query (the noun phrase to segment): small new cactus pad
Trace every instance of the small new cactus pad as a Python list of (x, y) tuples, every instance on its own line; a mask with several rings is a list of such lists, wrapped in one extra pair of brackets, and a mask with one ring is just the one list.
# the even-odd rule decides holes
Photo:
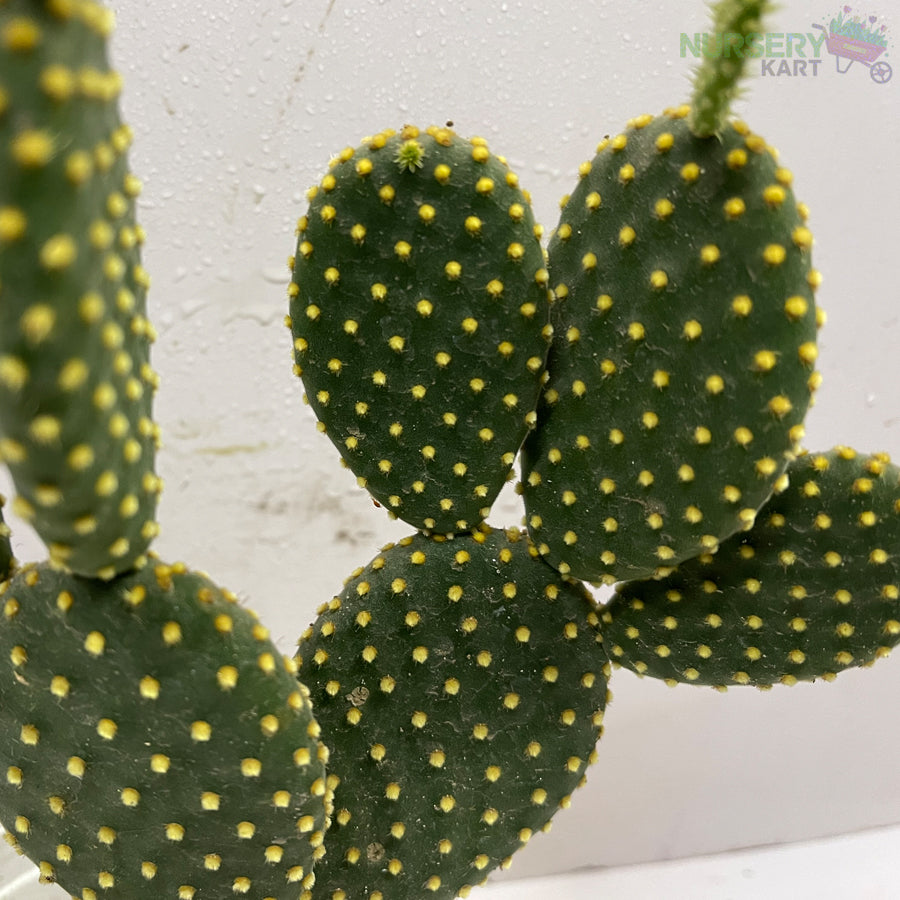
[(414, 536), (387, 547), (365, 568), (357, 570), (299, 643), (300, 676), (309, 684), (324, 740), (332, 748), (328, 775), (335, 780), (335, 821), (326, 837), (327, 855), (316, 867), (315, 900), (452, 898), (478, 884), (540, 830), (583, 780), (586, 768), (593, 760), (607, 697), (608, 661), (599, 643), (594, 606), (583, 587), (565, 581), (539, 559), (522, 533), (483, 530), (454, 538)]
[(0, 494), (0, 583), (9, 578), (12, 573), (15, 560), (13, 554), (10, 538), (11, 532), (9, 526), (5, 523), (2, 512), (5, 501), (4, 497)]
[(789, 466), (790, 486), (764, 506), (753, 529), (724, 542), (717, 553), (688, 560), (665, 580), (634, 582), (622, 586), (603, 614), (604, 641), (613, 661), (638, 673), (678, 682), (723, 686), (735, 684), (769, 685), (821, 678), (829, 680), (848, 667), (870, 664), (900, 642), (900, 471), (883, 453), (864, 457), (845, 447), (827, 453), (804, 455)]
[(312, 862), (321, 854), (328, 804), (324, 772), (325, 751), (304, 690), (296, 681), (294, 663), (280, 656), (256, 618), (200, 573), (152, 562), (138, 572), (105, 582), (60, 573), (47, 565), (23, 567), (1, 590), (0, 634), (0, 817), (9, 841), (39, 865), (43, 882), (57, 882), (80, 900), (194, 899), (242, 896), (259, 900), (296, 900), (311, 880)]
[(810, 263), (811, 236), (791, 189), (791, 173), (778, 165), (773, 149), (739, 122), (726, 125), (717, 136), (700, 138), (689, 129), (687, 105), (659, 115), (635, 118), (623, 133), (602, 141), (594, 160), (581, 166), (578, 186), (566, 201), (549, 249), (551, 277), (557, 299), (550, 312), (555, 332), (548, 362), (550, 378), (538, 409), (538, 427), (527, 438), (523, 453), (523, 488), (530, 533), (549, 562), (560, 570), (589, 581), (615, 581), (661, 574), (683, 559), (714, 549), (719, 541), (752, 524), (756, 511), (771, 493), (802, 435), (802, 422), (819, 375), (813, 372), (817, 316), (812, 291), (819, 278)]
[(8, 464), (16, 487), (15, 513), (29, 521), (49, 547), (52, 561), (76, 572), (108, 578), (140, 564), (157, 528), (154, 517), (160, 480), (152, 473), (158, 432), (149, 415), (157, 377), (149, 365), (149, 346), (154, 333), (145, 316), (146, 273), (139, 263), (143, 232), (135, 222), (134, 207), (141, 183), (128, 170), (126, 155), (132, 132), (120, 121), (116, 105), (122, 77), (106, 63), (106, 38), (112, 28), (112, 12), (89, 0), (75, 2), (10, 0), (0, 5), (0, 371), (0, 458)]
[(445, 533), (471, 529), (481, 522), (509, 475), (517, 451), (533, 419), (549, 340), (547, 271), (529, 201), (503, 159), (493, 156), (482, 139), (463, 140), (447, 128), (418, 129), (408, 126), (398, 134), (387, 130), (340, 154), (311, 196), (309, 212), (301, 218), (291, 287), (290, 316), (296, 367), (318, 420), (360, 482), (391, 512), (415, 527)]

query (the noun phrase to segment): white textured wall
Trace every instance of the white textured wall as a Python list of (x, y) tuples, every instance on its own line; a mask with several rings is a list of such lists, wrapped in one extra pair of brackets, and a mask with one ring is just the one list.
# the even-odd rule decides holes
[[(290, 341), (285, 328), (287, 268), (305, 190), (319, 178), (331, 154), (380, 128), (453, 120), (459, 133), (483, 135), (517, 170), (548, 230), (555, 224), (557, 198), (574, 184), (576, 168), (604, 134), (620, 130), (628, 118), (686, 100), (690, 63), (679, 57), (679, 34), (705, 29), (705, 3), (590, 0), (549, 3), (488, 0), (198, 0), (193, 3), (119, 0), (114, 55), (126, 78), (125, 112), (136, 133), (132, 165), (145, 184), (140, 213), (149, 236), (145, 262), (154, 278), (150, 313), (160, 333), (154, 361), (163, 378), (156, 409), (166, 442), (158, 464), (167, 486), (161, 510), (160, 554), (205, 569), (258, 609), (285, 652), (346, 575), (373, 556), (378, 546), (410, 531), (374, 507), (315, 428), (290, 369)], [(848, 672), (834, 684), (757, 691), (671, 688), (619, 672), (597, 767), (570, 810), (521, 854), (511, 876), (672, 856), (837, 832), (900, 820), (900, 786), (894, 762), (900, 739), (900, 655), (870, 670)], [(864, 12), (886, 16), (896, 73), (890, 83), (877, 86), (859, 63), (843, 76), (825, 55), (816, 78), (755, 78), (737, 110), (779, 149), (812, 213), (816, 263), (826, 277), (819, 298), (830, 318), (821, 340), (822, 392), (808, 420), (808, 446), (817, 451), (841, 442), (900, 455), (900, 337), (897, 278), (900, 117), (900, 13), (886, 0), (874, 0)], [(803, 31), (837, 12), (839, 2), (784, 0), (768, 27), (773, 32)], [(518, 524), (522, 512), (509, 491), (495, 509), (494, 524)], [(41, 553), (38, 544), (18, 526), (16, 550), (23, 560)], [(4, 856), (0, 873), (17, 865)]]

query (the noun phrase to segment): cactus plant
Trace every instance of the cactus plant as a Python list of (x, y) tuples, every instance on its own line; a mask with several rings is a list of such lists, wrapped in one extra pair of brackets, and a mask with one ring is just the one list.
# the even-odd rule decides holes
[(833, 677), (848, 667), (872, 664), (900, 642), (900, 569), (894, 550), (900, 543), (900, 470), (882, 454), (861, 455), (846, 446), (829, 452), (802, 456), (789, 467), (790, 486), (765, 506), (752, 530), (725, 541), (716, 554), (705, 554), (680, 565), (675, 573), (659, 581), (636, 581), (623, 584), (603, 614), (605, 644), (613, 661), (636, 672), (677, 682), (722, 686), (748, 684), (760, 686)]
[(483, 139), (463, 140), (448, 128), (406, 126), (398, 133), (386, 130), (339, 154), (318, 186), (310, 192), (310, 209), (299, 221), (289, 320), (294, 340), (296, 367), (321, 426), (362, 484), (393, 514), (419, 528), (443, 533), (469, 530), (481, 522), (505, 482), (533, 415), (547, 351), (548, 277), (528, 197), (503, 159), (492, 155)]
[[(706, 60), (696, 75), (693, 104), (634, 120), (583, 166), (545, 255), (527, 197), (502, 157), (442, 126), (382, 131), (335, 157), (300, 219), (289, 294), (294, 361), (322, 430), (372, 497), (418, 530), (354, 571), (299, 642), (297, 660), (282, 660), (262, 624), (205, 574), (158, 561), (150, 548), (157, 531), (152, 343), (134, 202), (139, 185), (126, 166), (130, 133), (118, 117), (119, 76), (105, 62), (112, 15), (93, 0), (5, 0), (0, 8), (0, 451), (16, 485), (13, 507), (48, 545), (50, 561), (18, 567), (2, 517), (0, 536), (0, 816), (10, 843), (37, 863), (42, 877), (85, 899), (246, 897), (257, 900), (407, 900), (465, 895), (565, 807), (596, 756), (613, 664), (677, 683), (770, 685), (823, 678), (882, 657), (900, 640), (900, 580), (890, 547), (898, 534), (900, 472), (884, 454), (802, 453), (803, 418), (819, 379), (814, 370), (818, 314), (805, 211), (767, 142), (727, 116), (742, 71), (734, 60)], [(484, 522), (524, 439), (523, 490), (528, 531), (492, 529)], [(766, 0), (718, 0), (713, 30), (743, 35), (758, 30)], [(598, 606), (582, 581), (625, 580), (608, 606)]]
[(480, 882), (547, 823), (583, 779), (602, 729), (608, 665), (598, 646), (597, 620), (583, 586), (567, 583), (541, 560), (520, 531), (485, 530), (443, 541), (418, 534), (388, 546), (364, 568), (357, 570), (299, 643), (299, 675), (311, 685), (318, 718), (334, 749), (328, 771), (336, 781), (334, 826), (328, 835), (328, 855), (316, 869), (316, 896), (380, 897), (452, 897)]
[(134, 219), (134, 204), (141, 185), (126, 164), (131, 133), (116, 110), (122, 78), (106, 61), (106, 38), (112, 27), (112, 13), (95, 3), (40, 3), (17, 0), (2, 5), (3, 49), (0, 53), (0, 144), (3, 154), (0, 188), (0, 428), (0, 456), (8, 465), (16, 487), (15, 513), (30, 522), (49, 547), (51, 560), (81, 574), (108, 578), (138, 565), (157, 531), (154, 515), (160, 484), (153, 468), (158, 433), (150, 415), (156, 376), (148, 362), (153, 330), (146, 317), (147, 274), (139, 262), (143, 232)]
[[(715, 550), (719, 541), (752, 524), (756, 511), (770, 495), (803, 435), (802, 422), (818, 377), (811, 370), (816, 357), (814, 288), (819, 279), (810, 262), (811, 235), (791, 189), (791, 173), (777, 162), (774, 150), (742, 123), (727, 121), (728, 103), (741, 68), (733, 58), (706, 59), (697, 75), (694, 103), (630, 120), (625, 132), (602, 141), (593, 160), (581, 166), (577, 187), (564, 201), (560, 222), (548, 247), (555, 298), (552, 314), (554, 337), (548, 364), (550, 379), (523, 455), (523, 488), (530, 532), (552, 565), (585, 580), (609, 582), (660, 574), (686, 558)], [(766, 2), (720, 2), (712, 30), (744, 35), (757, 30)]]

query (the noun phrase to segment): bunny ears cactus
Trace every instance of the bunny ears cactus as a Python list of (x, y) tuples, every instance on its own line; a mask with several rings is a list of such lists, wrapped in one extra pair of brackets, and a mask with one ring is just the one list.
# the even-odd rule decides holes
[[(816, 387), (817, 285), (805, 208), (792, 194), (792, 177), (764, 139), (728, 116), (741, 67), (707, 59), (697, 73), (692, 104), (633, 119), (582, 165), (545, 253), (526, 193), (503, 158), (442, 126), (381, 131), (332, 159), (299, 221), (289, 294), (294, 365), (316, 417), (346, 465), (387, 511), (418, 529), (354, 571), (300, 639), (296, 659), (281, 658), (261, 622), (204, 574), (154, 557), (157, 429), (141, 230), (133, 207), (141, 186), (126, 166), (131, 134), (117, 114), (121, 79), (105, 60), (112, 15), (93, 0), (5, 0), (0, 7), (0, 449), (15, 483), (14, 513), (31, 522), (48, 547), (49, 562), (18, 567), (0, 517), (0, 741), (0, 815), (9, 843), (35, 861), (42, 876), (83, 899), (245, 897), (255, 900), (416, 900), (466, 895), (565, 808), (597, 755), (611, 672), (617, 666), (674, 683), (768, 686), (822, 678), (885, 656), (900, 639), (900, 577), (892, 550), (900, 537), (900, 473), (884, 454), (803, 452), (803, 420)], [(521, 449), (526, 531), (493, 529), (484, 522)], [(720, 0), (713, 10), (717, 31), (758, 31), (765, 0)], [(614, 599), (600, 607), (581, 581), (619, 583)]]

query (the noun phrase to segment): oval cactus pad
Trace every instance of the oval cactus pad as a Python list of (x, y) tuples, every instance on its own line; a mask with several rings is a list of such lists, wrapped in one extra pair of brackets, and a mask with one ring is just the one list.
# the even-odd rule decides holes
[(790, 486), (764, 506), (753, 529), (724, 542), (718, 552), (684, 562), (667, 579), (624, 584), (603, 614), (605, 643), (613, 661), (638, 673), (678, 682), (721, 686), (739, 684), (763, 686), (822, 678), (829, 680), (845, 668), (872, 664), (900, 641), (900, 471), (884, 454), (860, 455), (845, 447), (827, 453), (805, 455), (789, 466)]
[(312, 865), (321, 852), (329, 802), (324, 773), (325, 755), (304, 689), (296, 683), (294, 664), (280, 656), (256, 618), (201, 574), (158, 563), (108, 582), (79, 578), (42, 566), (27, 566), (3, 586), (0, 596), (0, 774), (0, 817), (9, 841), (38, 865), (44, 882), (56, 882), (81, 900), (197, 900), (241, 896), (262, 900), (295, 900), (312, 879)]
[(715, 548), (719, 541), (752, 524), (755, 513), (772, 491), (802, 435), (802, 422), (818, 375), (814, 375), (816, 318), (813, 289), (819, 278), (810, 265), (811, 236), (790, 186), (791, 174), (777, 164), (774, 151), (739, 122), (725, 126), (722, 135), (698, 139), (688, 129), (685, 106), (656, 117), (635, 118), (623, 133), (602, 142), (593, 161), (581, 166), (579, 183), (565, 204), (549, 249), (551, 277), (557, 299), (550, 312), (555, 332), (548, 362), (550, 378), (538, 410), (538, 427), (527, 438), (523, 453), (523, 486), (530, 533), (550, 564), (587, 581), (615, 581), (660, 574), (684, 559)]
[(142, 184), (129, 170), (127, 156), (133, 135), (118, 114), (122, 77), (107, 61), (107, 39), (113, 27), (113, 13), (96, 2), (14, 2), (0, 3), (0, 277), (0, 460), (8, 464), (16, 489), (12, 510), (31, 524), (48, 547), (52, 561), (79, 574), (109, 578), (141, 565), (158, 529), (154, 516), (162, 483), (153, 470), (159, 434), (152, 417), (152, 401), (158, 379), (149, 362), (154, 331), (146, 316), (147, 273), (140, 263), (144, 235), (134, 212)]
[(335, 821), (326, 837), (327, 855), (317, 867), (314, 897), (379, 898), (383, 900), (420, 900), (424, 897), (452, 898), (481, 882), (544, 826), (583, 779), (600, 733), (607, 696), (608, 661), (600, 645), (594, 606), (583, 587), (566, 582), (541, 561), (521, 532), (482, 531), (451, 539), (429, 538), (420, 534), (389, 546), (348, 580), (342, 593), (326, 606), (299, 646), (300, 675), (310, 687), (325, 742), (332, 747), (328, 776), (335, 779)]
[(290, 316), (297, 372), (318, 420), (362, 485), (391, 513), (417, 527), (445, 534), (477, 527), (507, 479), (519, 447), (533, 419), (549, 340), (547, 271), (529, 201), (505, 161), (492, 155), (482, 139), (463, 140), (446, 128), (417, 129), (408, 126), (399, 133), (385, 131), (338, 155), (318, 187), (311, 191), (309, 212), (301, 218), (291, 288)]

